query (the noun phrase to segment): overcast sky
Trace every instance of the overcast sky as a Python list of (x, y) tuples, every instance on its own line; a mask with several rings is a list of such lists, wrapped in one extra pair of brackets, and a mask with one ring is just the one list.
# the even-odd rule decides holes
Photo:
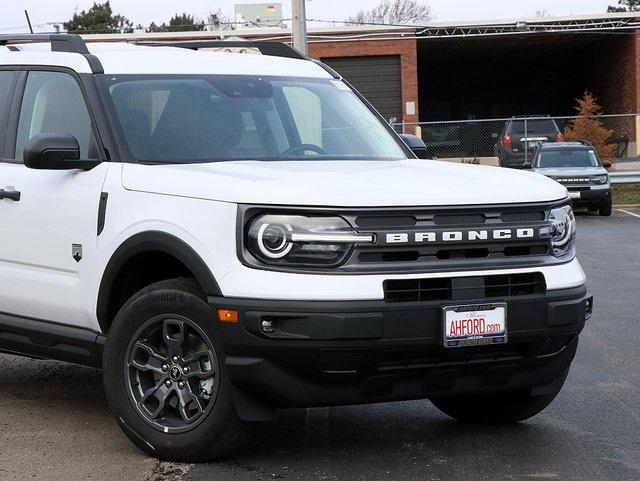
[[(590, 14), (606, 11), (606, 6), (618, 0), (429, 0), (435, 21), (517, 18), (533, 16), (538, 11), (545, 11), (551, 15)], [(124, 15), (136, 24), (148, 25), (153, 21), (160, 23), (167, 20), (175, 13), (185, 11), (203, 19), (211, 11), (221, 7), (226, 15), (232, 16), (234, 3), (269, 3), (266, 1), (234, 0), (110, 0), (115, 11)], [(0, 17), (0, 31), (24, 31), (26, 27), (23, 10), (28, 9), (33, 24), (40, 25), (39, 30), (48, 30), (45, 24), (49, 22), (61, 22), (69, 19), (76, 10), (87, 9), (93, 4), (93, 0), (2, 0), (2, 13)], [(307, 0), (307, 17), (311, 19), (341, 20), (360, 9), (376, 5), (380, 0)], [(290, 17), (290, 0), (282, 0), (285, 19)]]

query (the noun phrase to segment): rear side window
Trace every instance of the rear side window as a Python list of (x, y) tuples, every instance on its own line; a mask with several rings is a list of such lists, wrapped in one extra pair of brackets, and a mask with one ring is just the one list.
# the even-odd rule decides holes
[(35, 136), (42, 133), (63, 134), (71, 134), (76, 138), (80, 146), (80, 154), (82, 159), (95, 159), (99, 156), (93, 139), (91, 121), (80, 87), (76, 81), (71, 75), (60, 72), (33, 71), (29, 73), (23, 97), (16, 141), (16, 159), (22, 161), (25, 144)]
[[(13, 90), (13, 83), (15, 80), (17, 73), (12, 71), (0, 71), (0, 125), (7, 125), (7, 122), (13, 96), (11, 95)], [(5, 153), (6, 130), (3, 128), (0, 132), (0, 157), (4, 157)]]

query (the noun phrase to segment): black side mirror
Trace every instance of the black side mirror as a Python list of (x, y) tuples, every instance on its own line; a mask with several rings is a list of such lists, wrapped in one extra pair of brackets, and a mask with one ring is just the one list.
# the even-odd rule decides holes
[(532, 167), (532, 163), (528, 161), (523, 163), (522, 166), (523, 169), (531, 169)]
[(417, 158), (422, 159), (427, 159), (427, 151), (426, 144), (418, 137), (414, 135), (410, 134), (398, 134), (404, 142), (416, 156)]
[(612, 165), (610, 161), (608, 160), (604, 160), (603, 163), (603, 167), (606, 168), (611, 168)]
[(80, 160), (80, 149), (78, 141), (73, 135), (67, 134), (59, 134), (43, 133), (35, 136), (24, 145), (23, 161), (26, 166), (33, 169), (48, 170), (68, 170), (75, 169), (90, 170), (99, 164), (100, 160)]

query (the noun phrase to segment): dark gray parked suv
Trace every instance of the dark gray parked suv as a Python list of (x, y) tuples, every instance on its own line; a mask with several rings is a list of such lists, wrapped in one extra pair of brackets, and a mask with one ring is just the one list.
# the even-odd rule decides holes
[(547, 142), (562, 142), (564, 138), (555, 121), (548, 116), (539, 116), (534, 118), (530, 117), (514, 117), (506, 123), (496, 146), (496, 153), (499, 159), (499, 164), (501, 167), (524, 168), (527, 159), (530, 163), (535, 154), (535, 149), (540, 143)]

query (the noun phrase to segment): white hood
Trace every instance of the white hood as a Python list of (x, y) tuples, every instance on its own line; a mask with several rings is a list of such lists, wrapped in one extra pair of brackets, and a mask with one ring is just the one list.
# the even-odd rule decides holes
[(124, 164), (122, 178), (124, 188), (137, 191), (238, 203), (309, 206), (362, 207), (457, 205), (520, 203), (560, 200), (567, 196), (566, 188), (544, 176), (525, 171), (428, 160), (409, 159), (400, 161), (241, 161), (195, 164), (148, 165)]

